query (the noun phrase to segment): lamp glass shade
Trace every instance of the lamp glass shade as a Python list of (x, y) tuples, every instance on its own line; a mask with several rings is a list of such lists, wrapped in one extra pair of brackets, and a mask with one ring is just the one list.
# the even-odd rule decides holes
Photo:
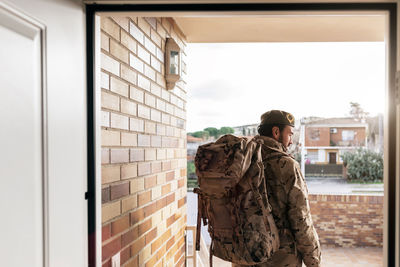
[(170, 63), (169, 74), (174, 74), (178, 75), (179, 73), (179, 53), (180, 52), (171, 50), (170, 53)]

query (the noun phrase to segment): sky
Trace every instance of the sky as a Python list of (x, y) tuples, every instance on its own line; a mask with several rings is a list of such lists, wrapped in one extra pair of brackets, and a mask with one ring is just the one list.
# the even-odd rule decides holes
[(385, 92), (385, 44), (381, 42), (373, 42), (341, 43), (247, 43), (189, 44), (186, 50), (187, 73), (187, 131), (191, 132), (201, 130), (207, 127), (237, 126), (258, 123), (262, 113), (272, 109), (279, 109), (287, 111), (293, 114), (297, 120), (306, 116), (331, 117), (342, 117), (348, 115), (350, 110), (350, 102), (360, 103), (361, 107), (372, 115), (384, 112)]

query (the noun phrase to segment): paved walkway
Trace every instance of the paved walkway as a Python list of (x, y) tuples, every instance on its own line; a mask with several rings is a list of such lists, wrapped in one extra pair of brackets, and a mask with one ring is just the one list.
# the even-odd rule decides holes
[[(382, 267), (383, 265), (383, 252), (381, 248), (322, 248), (322, 267)], [(222, 260), (216, 257), (213, 257), (213, 265), (219, 267), (231, 267), (231, 263)], [(187, 266), (193, 266), (191, 260), (188, 260)], [(204, 262), (208, 263), (208, 259), (204, 259)]]

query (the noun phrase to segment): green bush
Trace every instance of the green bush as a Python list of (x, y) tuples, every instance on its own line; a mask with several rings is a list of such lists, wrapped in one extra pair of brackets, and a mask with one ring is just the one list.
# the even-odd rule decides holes
[(195, 174), (195, 166), (193, 161), (187, 161), (187, 173), (189, 177), (191, 174)]
[(383, 154), (360, 148), (354, 151), (346, 152), (341, 156), (344, 163), (344, 165), (347, 169), (348, 179), (353, 180), (358, 180), (366, 182), (374, 182), (383, 180)]

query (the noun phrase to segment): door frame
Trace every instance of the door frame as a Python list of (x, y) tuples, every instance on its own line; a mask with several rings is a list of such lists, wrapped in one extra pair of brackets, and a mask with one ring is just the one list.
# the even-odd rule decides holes
[(226, 12), (250, 12), (271, 11), (288, 12), (292, 11), (303, 12), (323, 11), (328, 12), (337, 11), (352, 12), (367, 11), (387, 13), (388, 23), (387, 35), (389, 39), (387, 43), (387, 80), (385, 118), (385, 150), (384, 155), (385, 159), (384, 178), (385, 189), (384, 206), (384, 225), (383, 229), (384, 235), (384, 266), (396, 266), (396, 255), (399, 251), (396, 245), (398, 238), (396, 231), (396, 195), (397, 191), (396, 174), (397, 150), (396, 129), (396, 96), (395, 79), (397, 67), (397, 3), (323, 3), (319, 3), (214, 3), (206, 4), (202, 3), (186, 4), (86, 4), (87, 72), (87, 86), (88, 156), (88, 191), (86, 196), (88, 200), (88, 206), (89, 266), (101, 266), (101, 239), (100, 235), (101, 227), (100, 215), (95, 212), (101, 212), (100, 189), (95, 178), (99, 172), (99, 166), (96, 167), (97, 154), (100, 147), (99, 131), (96, 127), (96, 118), (98, 111), (98, 107), (95, 84), (96, 76), (95, 70), (96, 66), (95, 29), (96, 25), (95, 21), (97, 12), (156, 12), (160, 13), (177, 12), (212, 12), (216, 14)]

